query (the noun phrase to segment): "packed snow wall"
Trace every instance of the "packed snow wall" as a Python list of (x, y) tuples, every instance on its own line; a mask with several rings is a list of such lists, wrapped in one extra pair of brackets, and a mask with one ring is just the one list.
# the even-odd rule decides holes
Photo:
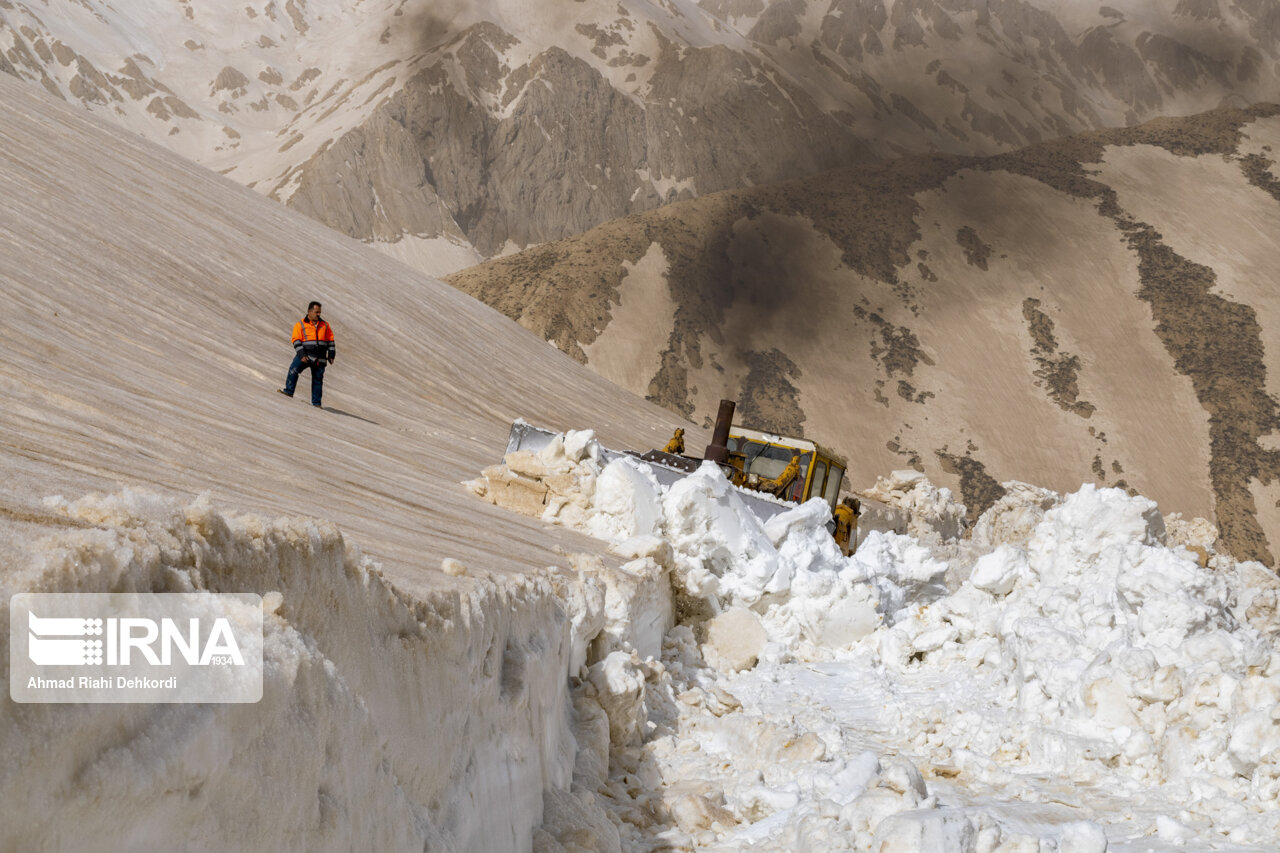
[[(5, 600), (17, 592), (255, 592), (264, 596), (265, 668), (263, 699), (258, 704), (3, 704), (0, 721), (0, 849), (227, 849), (530, 850), (533, 830), (542, 821), (544, 789), (569, 787), (574, 761), (567, 673), (586, 656), (581, 619), (568, 602), (589, 600), (566, 586), (568, 575), (548, 572), (529, 577), (459, 578), (453, 587), (414, 598), (391, 586), (334, 525), (300, 518), (266, 519), (220, 512), (201, 498), (186, 506), (147, 493), (127, 492), (48, 504), (62, 528), (38, 546), (30, 562), (4, 574)], [(0, 635), (8, 645), (8, 607)]]

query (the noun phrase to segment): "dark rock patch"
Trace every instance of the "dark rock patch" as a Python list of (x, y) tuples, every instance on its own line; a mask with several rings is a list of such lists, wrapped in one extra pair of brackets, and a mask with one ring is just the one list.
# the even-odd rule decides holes
[(1079, 400), (1078, 378), (1081, 362), (1078, 356), (1059, 351), (1056, 339), (1053, 333), (1054, 325), (1052, 319), (1040, 309), (1040, 299), (1028, 298), (1023, 301), (1023, 315), (1033, 343), (1031, 354), (1039, 366), (1033, 374), (1040, 380), (1036, 383), (1046, 389), (1051, 399), (1062, 409), (1087, 419), (1097, 410), (1092, 404)]
[(959, 477), (962, 502), (965, 504), (968, 524), (972, 526), (983, 513), (1005, 495), (1006, 491), (1001, 484), (987, 473), (983, 464), (972, 456), (973, 449), (968, 449), (965, 456), (961, 456), (951, 453), (945, 447), (934, 452), (942, 469), (946, 472)]
[(1267, 192), (1278, 201), (1280, 201), (1280, 180), (1275, 177), (1271, 170), (1276, 162), (1260, 154), (1250, 154), (1241, 158), (1240, 165), (1243, 172), (1251, 184)]
[(965, 226), (957, 231), (956, 240), (964, 251), (966, 260), (970, 265), (975, 266), (984, 271), (988, 269), (988, 260), (992, 253), (992, 248), (982, 240), (974, 228)]
[(781, 351), (774, 349), (767, 352), (751, 352), (747, 356), (748, 375), (744, 381), (738, 404), (738, 420), (750, 427), (777, 434), (804, 437), (803, 426), (805, 414), (799, 403), (800, 389), (789, 380), (802, 378), (799, 368)]
[(870, 351), (872, 359), (882, 366), (887, 375), (911, 377), (919, 364), (933, 365), (933, 361), (920, 347), (918, 339), (910, 329), (890, 323), (877, 312), (869, 312), (860, 307), (855, 307), (854, 314), (860, 319), (865, 319), (877, 327), (880, 335), (879, 342), (873, 337), (870, 341)]
[(904, 380), (899, 380), (897, 386), (897, 392), (900, 397), (909, 402), (923, 404), (930, 398), (936, 397), (933, 392), (919, 391), (910, 383)]
[(1280, 416), (1275, 399), (1265, 392), (1266, 373), (1260, 327), (1254, 308), (1230, 301), (1212, 291), (1216, 278), (1213, 270), (1177, 255), (1151, 226), (1139, 222), (1126, 223), (1130, 246), (1139, 254), (1140, 297), (1150, 305), (1157, 322), (1156, 332), (1174, 358), (1177, 369), (1192, 380), (1198, 400), (1210, 415), (1210, 477), (1216, 500), (1216, 515), (1222, 541), (1233, 556), (1274, 565), (1274, 559), (1262, 530), (1249, 484), (1253, 478), (1269, 484), (1280, 478), (1280, 452), (1262, 450), (1258, 440), (1280, 428)]
[(885, 446), (890, 452), (902, 457), (906, 460), (907, 465), (914, 470), (924, 473), (923, 459), (919, 453), (902, 445), (900, 437), (896, 436), (887, 442)]
[(873, 397), (876, 402), (886, 408), (890, 407), (890, 399), (884, 395), (883, 390), (885, 386), (885, 381), (881, 379), (876, 379), (873, 388)]

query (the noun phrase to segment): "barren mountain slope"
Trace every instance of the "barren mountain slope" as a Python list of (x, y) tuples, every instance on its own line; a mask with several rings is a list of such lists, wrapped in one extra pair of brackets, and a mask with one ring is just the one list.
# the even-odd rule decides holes
[[(5, 477), (0, 540), (12, 549), (60, 523), (40, 500), (57, 493), (74, 500), (89, 491), (141, 486), (189, 498), (208, 490), (216, 502), (244, 510), (322, 516), (356, 537), (406, 590), (453, 582), (438, 571), (446, 556), (498, 573), (563, 564), (563, 536), (477, 501), (459, 484), (502, 457), (510, 421), (518, 417), (560, 428), (596, 425), (612, 444), (649, 446), (666, 438), (678, 419), (605, 381), (477, 301), (272, 202), (8, 77), (0, 77), (0, 182), (6, 202), (0, 213), (0, 288), (6, 307), (0, 318), (7, 353), (0, 377), (0, 457)], [(324, 411), (307, 406), (307, 375), (293, 401), (277, 394), (292, 354), (288, 333), (310, 299), (320, 299), (337, 335), (337, 361), (326, 377)], [(584, 539), (571, 547), (599, 550)]]
[(590, 0), (571, 3), (518, 0), (255, 0), (233, 7), (180, 0), (147, 0), (122, 7), (97, 0), (60, 4), (5, 0), (0, 3), (0, 67), (103, 115), (428, 272), (458, 269), (482, 257), (577, 233), (609, 219), (709, 192), (790, 178), (906, 152), (990, 154), (1069, 133), (1266, 99), (1276, 92), (1280, 29), (1273, 4), (1256, 0), (1118, 0), (1106, 5), (1050, 0)]
[(910, 465), (959, 490), (973, 518), (1002, 494), (1000, 482), (1015, 478), (1069, 491), (1085, 480), (1137, 489), (1171, 511), (1214, 517), (1231, 553), (1273, 564), (1280, 538), (1280, 458), (1276, 452), (1280, 309), (1272, 278), (1280, 263), (1280, 188), (1272, 149), (1280, 146), (1280, 109), (1261, 107), (1151, 122), (1138, 128), (1089, 133), (990, 158), (919, 157), (772, 186), (717, 194), (629, 218), (452, 275), (451, 283), (493, 305), (612, 380), (691, 418), (706, 418), (721, 397), (737, 397), (743, 419), (767, 429), (804, 434), (846, 451), (854, 487), (864, 487), (886, 469)]

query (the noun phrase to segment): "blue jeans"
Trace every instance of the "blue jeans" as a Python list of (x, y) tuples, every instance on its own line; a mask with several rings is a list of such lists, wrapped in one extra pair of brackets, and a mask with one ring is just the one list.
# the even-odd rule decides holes
[(302, 364), (302, 355), (298, 353), (292, 361), (287, 376), (283, 391), (290, 396), (294, 394), (301, 370), (310, 369), (311, 373), (311, 385), (312, 405), (321, 406), (323, 378), (326, 364), (323, 359), (309, 358), (306, 364)]

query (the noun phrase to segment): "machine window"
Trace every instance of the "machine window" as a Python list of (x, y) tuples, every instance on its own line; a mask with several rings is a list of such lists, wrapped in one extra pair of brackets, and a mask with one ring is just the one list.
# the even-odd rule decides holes
[[(781, 475), (792, 457), (793, 448), (748, 440), (741, 444), (740, 452), (744, 455), (744, 472), (749, 475), (755, 475), (762, 479), (774, 479)], [(794, 483), (781, 495), (785, 500), (800, 501), (802, 496), (806, 475), (813, 458), (813, 452), (803, 452), (800, 458), (800, 469)]]
[(745, 457), (745, 471), (749, 474), (755, 474), (763, 478), (775, 478), (780, 475), (790, 460), (792, 453), (791, 449), (754, 441), (746, 441), (742, 451)]
[(837, 501), (840, 484), (844, 473), (844, 469), (836, 465), (832, 465), (827, 480), (826, 487), (822, 495), (832, 507), (834, 509)]
[(810, 496), (819, 496), (824, 494), (824, 481), (827, 475), (827, 463), (820, 459), (814, 462), (812, 482), (812, 486), (809, 492)]

